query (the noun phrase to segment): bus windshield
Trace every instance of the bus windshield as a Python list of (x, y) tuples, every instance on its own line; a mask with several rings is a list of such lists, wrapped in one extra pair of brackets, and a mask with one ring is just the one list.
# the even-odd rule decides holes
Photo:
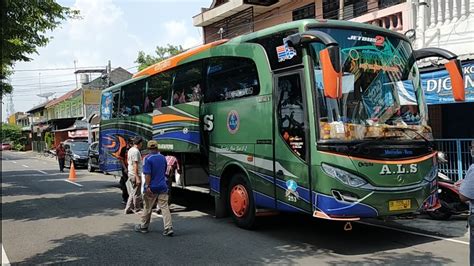
[(331, 99), (324, 96), (321, 70), (319, 64), (319, 51), (325, 48), (321, 43), (313, 43), (309, 46), (313, 60), (315, 75), (315, 81), (314, 88), (318, 102), (318, 115), (320, 131), (320, 140), (328, 140), (345, 141), (388, 138), (395, 139), (410, 139), (431, 138), (431, 130), (427, 125), (423, 93), (421, 89), (419, 73), (415, 61), (410, 43), (403, 39), (390, 35), (384, 35), (379, 32), (328, 28), (324, 29), (319, 28), (315, 30), (323, 31), (331, 35), (340, 45), (343, 74), (342, 83), (342, 99)]

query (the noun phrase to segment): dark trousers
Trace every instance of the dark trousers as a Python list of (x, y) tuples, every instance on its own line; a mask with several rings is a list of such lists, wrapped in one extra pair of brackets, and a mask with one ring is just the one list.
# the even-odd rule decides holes
[(65, 158), (58, 158), (59, 166), (60, 171), (63, 172), (65, 163)]
[(122, 191), (122, 197), (123, 201), (127, 202), (129, 195), (127, 190), (126, 183), (128, 179), (128, 174), (124, 171), (122, 171), (122, 176), (121, 176), (119, 184), (120, 184), (120, 188)]
[(470, 214), (468, 218), (468, 221), (470, 233), (470, 245), (469, 249), (470, 253), (470, 265), (473, 266), (474, 266), (474, 214)]

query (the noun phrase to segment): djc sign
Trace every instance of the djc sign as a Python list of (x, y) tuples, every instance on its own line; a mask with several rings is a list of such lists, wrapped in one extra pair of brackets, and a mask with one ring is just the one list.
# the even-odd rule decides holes
[[(424, 90), (427, 104), (438, 104), (455, 103), (452, 95), (452, 91), (451, 82), (448, 72), (445, 70), (437, 71), (426, 73), (421, 74), (421, 78), (422, 86)], [(470, 63), (463, 64), (462, 70), (463, 70), (466, 93), (466, 102), (474, 102), (474, 62)]]

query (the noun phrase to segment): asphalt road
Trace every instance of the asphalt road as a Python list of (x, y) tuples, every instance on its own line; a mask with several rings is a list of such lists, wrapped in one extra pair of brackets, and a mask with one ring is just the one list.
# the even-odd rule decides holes
[[(377, 222), (380, 227), (369, 224), (354, 223), (352, 231), (344, 231), (342, 223), (319, 220), (301, 214), (285, 214), (260, 218), (258, 229), (250, 231), (237, 228), (230, 219), (213, 219), (213, 199), (207, 195), (181, 190), (175, 191), (176, 211), (172, 213), (175, 235), (171, 238), (162, 236), (162, 220), (156, 216), (152, 217), (151, 232), (144, 234), (133, 232), (133, 224), (140, 222), (137, 214), (124, 215), (117, 181), (113, 176), (79, 170), (76, 184), (66, 182), (67, 174), (58, 173), (56, 162), (48, 158), (39, 158), (30, 153), (2, 152), (2, 243), (10, 264), (71, 263), (76, 264), (274, 264), (343, 265), (375, 264), (386, 265), (468, 265), (468, 247), (464, 222), (442, 222), (438, 234), (404, 226), (402, 231), (384, 227), (396, 226), (392, 223)], [(453, 225), (458, 235), (448, 236), (443, 230)], [(433, 235), (438, 238), (419, 235), (419, 233)], [(417, 220), (415, 224), (423, 224), (423, 220)]]

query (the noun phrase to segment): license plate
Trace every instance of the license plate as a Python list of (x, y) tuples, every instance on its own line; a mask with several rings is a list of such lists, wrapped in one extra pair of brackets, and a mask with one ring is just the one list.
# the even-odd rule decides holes
[(411, 200), (409, 199), (405, 199), (407, 200), (401, 200), (389, 201), (389, 211), (396, 211), (410, 209), (411, 207)]

